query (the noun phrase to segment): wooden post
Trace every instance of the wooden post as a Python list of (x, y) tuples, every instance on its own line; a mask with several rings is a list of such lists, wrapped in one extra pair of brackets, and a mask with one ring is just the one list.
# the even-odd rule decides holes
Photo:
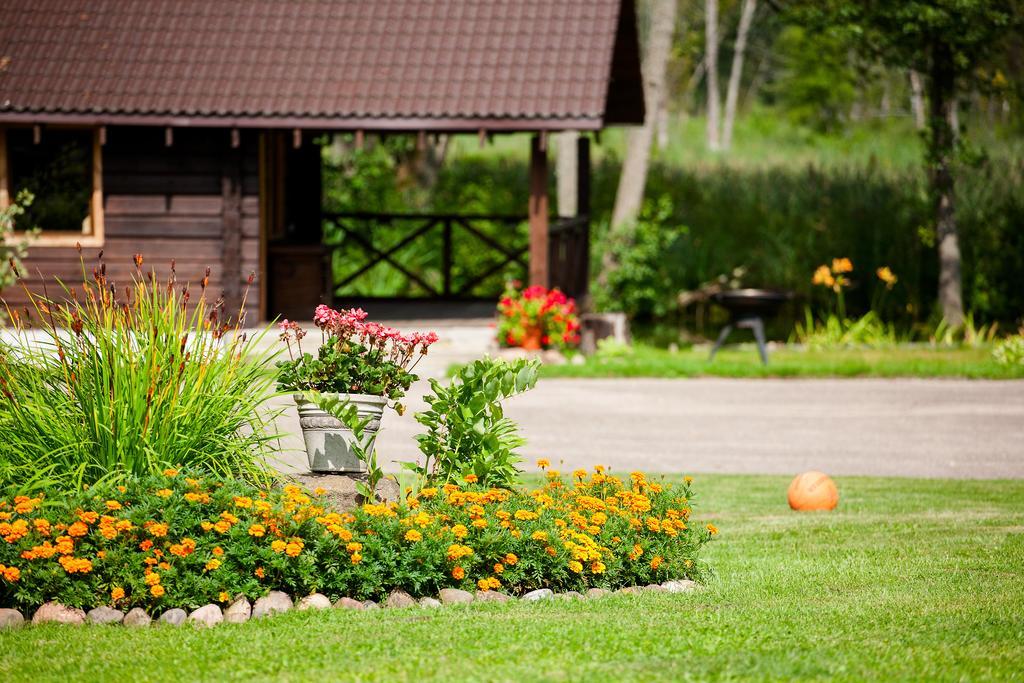
[(222, 170), (222, 281), (227, 312), (233, 317), (241, 303), (242, 288), (241, 249), (242, 162), (241, 150), (237, 147), (225, 155)]
[(578, 216), (584, 219), (584, 223), (580, 229), (580, 239), (577, 256), (579, 260), (575, 277), (575, 295), (580, 300), (580, 304), (589, 307), (589, 280), (591, 212), (590, 195), (591, 172), (590, 149), (590, 138), (582, 134), (577, 140), (577, 188), (576, 207)]
[(531, 140), (530, 167), (530, 188), (528, 212), (529, 220), (529, 280), (531, 285), (549, 286), (550, 277), (549, 266), (549, 211), (548, 188), (548, 161), (545, 146), (540, 135), (534, 135)]

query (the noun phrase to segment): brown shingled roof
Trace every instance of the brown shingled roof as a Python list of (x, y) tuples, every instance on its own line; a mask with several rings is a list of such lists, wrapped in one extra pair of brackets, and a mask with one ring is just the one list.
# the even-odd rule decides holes
[(603, 124), (642, 122), (643, 109), (632, 0), (5, 0), (0, 25), (0, 121), (130, 123), (390, 129), (600, 128)]

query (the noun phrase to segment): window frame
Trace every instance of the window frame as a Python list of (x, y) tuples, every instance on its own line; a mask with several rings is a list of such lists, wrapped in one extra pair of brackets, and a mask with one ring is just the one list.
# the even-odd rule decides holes
[[(15, 231), (15, 238), (30, 237), (30, 247), (72, 247), (77, 245), (90, 247), (103, 246), (104, 240), (104, 215), (102, 177), (102, 148), (100, 142), (100, 132), (98, 128), (89, 126), (55, 126), (54, 128), (92, 131), (92, 185), (89, 203), (90, 232), (75, 233), (62, 231), (56, 232), (49, 232), (44, 229), (34, 236), (21, 230)], [(7, 133), (12, 127), (0, 126), (0, 207), (8, 207), (13, 199), (10, 184), (9, 160), (7, 150)]]

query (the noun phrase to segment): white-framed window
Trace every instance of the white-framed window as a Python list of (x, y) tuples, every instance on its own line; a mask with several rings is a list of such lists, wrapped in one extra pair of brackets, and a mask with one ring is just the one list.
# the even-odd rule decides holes
[(24, 214), (18, 217), (16, 227), (19, 232), (38, 228), (40, 232), (33, 240), (33, 246), (71, 246), (79, 242), (84, 246), (100, 246), (103, 241), (102, 170), (99, 131), (93, 128), (69, 127), (49, 127), (42, 129), (12, 126), (0, 129), (0, 206), (5, 206), (26, 189), (35, 197)]

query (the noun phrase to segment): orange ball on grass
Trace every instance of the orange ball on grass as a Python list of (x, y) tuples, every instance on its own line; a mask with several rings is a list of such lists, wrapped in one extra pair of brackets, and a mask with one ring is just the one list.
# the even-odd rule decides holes
[(839, 494), (836, 486), (832, 479), (822, 472), (810, 471), (798, 475), (791, 483), (787, 493), (789, 505), (793, 510), (808, 511), (832, 510), (837, 506), (839, 499)]

